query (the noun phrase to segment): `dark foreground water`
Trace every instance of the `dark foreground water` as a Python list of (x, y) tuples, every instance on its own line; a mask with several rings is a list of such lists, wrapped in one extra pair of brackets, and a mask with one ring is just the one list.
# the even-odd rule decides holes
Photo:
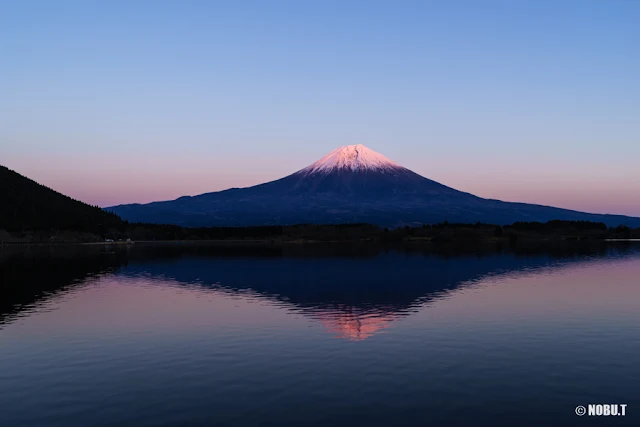
[[(543, 426), (640, 425), (640, 244), (614, 244), (608, 246), (510, 250), (433, 248), (390, 250), (367, 247), (224, 249), (189, 245), (5, 250), (0, 251), (0, 417), (1, 426), (369, 426)], [(576, 416), (575, 407), (596, 404), (627, 404), (625, 416)]]

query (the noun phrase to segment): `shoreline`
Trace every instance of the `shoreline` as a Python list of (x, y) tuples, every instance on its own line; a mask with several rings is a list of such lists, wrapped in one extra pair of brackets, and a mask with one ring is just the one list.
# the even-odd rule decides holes
[(397, 241), (388, 241), (377, 239), (345, 240), (323, 240), (301, 239), (284, 240), (272, 239), (239, 239), (217, 240), (149, 240), (122, 242), (0, 242), (0, 247), (18, 247), (23, 246), (27, 247), (82, 246), (90, 246), (94, 247), (105, 246), (121, 246), (128, 247), (156, 245), (191, 245), (196, 244), (226, 246), (280, 246), (315, 245), (327, 244), (332, 245), (340, 244), (407, 245), (425, 244), (434, 245), (466, 244), (470, 245), (495, 244), (506, 244), (510, 245), (525, 244), (567, 244), (622, 243), (639, 243), (640, 239), (587, 239), (565, 238), (523, 238), (516, 241), (511, 241), (507, 238), (471, 239), (456, 239), (444, 240), (420, 238), (410, 238)]

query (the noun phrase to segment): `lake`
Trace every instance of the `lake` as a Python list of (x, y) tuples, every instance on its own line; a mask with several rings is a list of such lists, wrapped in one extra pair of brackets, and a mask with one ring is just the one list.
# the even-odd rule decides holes
[[(0, 257), (0, 425), (7, 426), (390, 426), (541, 426), (640, 425), (640, 243), (620, 242), (606, 244), (516, 248), (414, 247), (383, 248), (375, 246), (219, 247), (190, 244), (113, 246), (1, 248)], [(625, 416), (577, 416), (574, 409), (581, 404), (627, 404)]]

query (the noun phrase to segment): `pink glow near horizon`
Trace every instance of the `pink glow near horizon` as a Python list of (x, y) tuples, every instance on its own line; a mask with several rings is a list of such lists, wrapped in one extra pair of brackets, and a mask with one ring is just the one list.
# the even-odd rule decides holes
[(7, 59), (0, 68), (0, 163), (74, 198), (102, 206), (167, 199), (271, 181), (301, 169), (343, 145), (363, 144), (399, 164), (443, 184), (484, 197), (543, 204), (592, 212), (640, 215), (640, 125), (640, 57), (638, 53), (640, 1), (544, 2), (473, 2), (416, 2), (409, 8), (391, 2), (313, 2), (260, 2), (260, 13), (249, 13), (245, 2), (132, 2), (73, 2), (79, 6), (62, 7), (56, 2), (42, 2), (42, 8), (25, 1), (1, 2), (0, 48)]
[[(147, 203), (155, 201), (170, 200), (186, 195), (194, 195), (236, 187), (247, 187), (280, 178), (311, 164), (314, 159), (277, 156), (271, 158), (245, 158), (241, 160), (227, 161), (217, 158), (185, 156), (180, 158), (148, 157), (141, 161), (139, 157), (102, 157), (99, 163), (78, 157), (14, 157), (5, 165), (24, 175), (55, 190), (87, 203), (103, 207), (131, 203)], [(483, 197), (509, 201), (541, 204), (594, 213), (607, 213), (640, 216), (640, 199), (634, 196), (634, 187), (638, 184), (628, 169), (618, 170), (614, 167), (591, 170), (587, 167), (569, 169), (553, 163), (544, 169), (532, 165), (517, 167), (505, 167), (502, 159), (493, 164), (486, 164), (480, 169), (471, 163), (428, 161), (410, 160), (411, 165), (399, 163), (427, 177), (457, 189)]]

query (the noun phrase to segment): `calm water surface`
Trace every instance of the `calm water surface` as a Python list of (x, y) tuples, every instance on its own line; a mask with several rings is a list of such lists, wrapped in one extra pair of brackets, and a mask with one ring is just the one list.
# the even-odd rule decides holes
[[(7, 426), (456, 426), (543, 426), (640, 425), (640, 244), (611, 244), (607, 246), (517, 250), (383, 249), (372, 247), (228, 249), (185, 245), (112, 248), (2, 249), (0, 258), (0, 425)], [(591, 403), (627, 403), (626, 417), (577, 417), (574, 407)]]

